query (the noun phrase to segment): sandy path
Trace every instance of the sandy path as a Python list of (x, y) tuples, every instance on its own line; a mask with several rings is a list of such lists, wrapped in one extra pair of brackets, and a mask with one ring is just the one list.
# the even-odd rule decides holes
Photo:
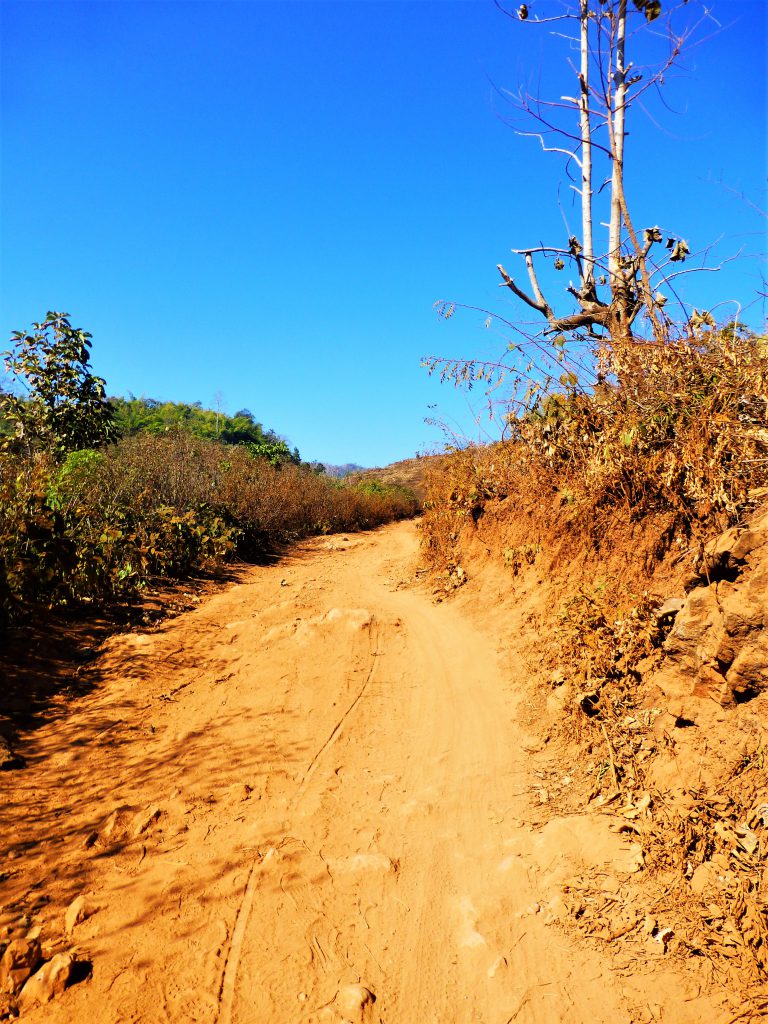
[[(36, 912), (45, 937), (61, 930), (62, 911), (72, 897), (84, 891), (95, 912), (60, 943), (93, 960), (93, 977), (24, 1019), (50, 1022), (280, 1024), (342, 1021), (333, 1000), (341, 986), (361, 981), (377, 995), (364, 1020), (386, 1024), (480, 1024), (651, 1021), (636, 981), (627, 988), (600, 951), (567, 937), (548, 910), (563, 877), (586, 860), (619, 875), (633, 871), (632, 846), (599, 819), (565, 820), (541, 830), (531, 828), (531, 757), (515, 717), (516, 679), (491, 634), (453, 603), (437, 604), (415, 581), (417, 534), (414, 524), (401, 524), (367, 535), (316, 540), (279, 565), (262, 570), (153, 633), (113, 637), (95, 667), (100, 687), (71, 713), (40, 730), (25, 752), (30, 764), (21, 786), (0, 812), (2, 836), (16, 829), (12, 852), (24, 864), (10, 882), (52, 898)], [(683, 989), (671, 1021), (701, 1020), (701, 1010)]]

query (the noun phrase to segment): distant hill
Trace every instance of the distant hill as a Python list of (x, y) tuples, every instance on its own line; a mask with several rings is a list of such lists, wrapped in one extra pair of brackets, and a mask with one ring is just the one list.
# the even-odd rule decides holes
[(401, 486), (413, 492), (419, 501), (423, 503), (426, 493), (426, 484), (428, 471), (436, 466), (443, 457), (439, 455), (425, 455), (410, 459), (402, 460), (380, 468), (365, 469), (349, 475), (352, 482), (371, 480), (377, 480), (387, 486)]
[(322, 463), (323, 468), (328, 476), (336, 478), (342, 478), (360, 471), (364, 471), (365, 467), (352, 463), (340, 465), (334, 465), (326, 463)]

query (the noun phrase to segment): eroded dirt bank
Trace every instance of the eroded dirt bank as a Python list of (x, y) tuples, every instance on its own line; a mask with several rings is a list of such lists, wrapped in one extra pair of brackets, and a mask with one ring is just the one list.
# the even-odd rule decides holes
[[(364, 1020), (381, 1024), (498, 1024), (512, 1022), (719, 1022), (734, 1019), (723, 994), (704, 985), (696, 964), (640, 959), (608, 941), (586, 941), (560, 924), (563, 884), (585, 872), (602, 879), (606, 898), (620, 907), (622, 888), (643, 870), (639, 849), (609, 810), (552, 816), (541, 779), (567, 779), (569, 767), (539, 741), (523, 703), (528, 668), (518, 652), (515, 617), (486, 601), (482, 615), (467, 598), (438, 604), (416, 574), (418, 530), (409, 522), (364, 535), (311, 541), (278, 566), (254, 569), (249, 578), (154, 631), (113, 636), (87, 671), (97, 688), (40, 728), (21, 749), (28, 768), (1, 776), (0, 839), (3, 918), (6, 939), (39, 928), (44, 955), (70, 950), (92, 964), (92, 976), (46, 1004), (22, 1012), (30, 1022), (281, 1024)], [(65, 929), (65, 909), (82, 894), (84, 919)], [(376, 997), (366, 1004), (345, 987), (359, 982)]]

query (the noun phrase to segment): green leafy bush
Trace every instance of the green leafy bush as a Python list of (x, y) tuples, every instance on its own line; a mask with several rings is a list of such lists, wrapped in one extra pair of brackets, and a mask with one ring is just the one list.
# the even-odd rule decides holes
[(218, 410), (205, 409), (200, 402), (190, 403), (162, 402), (150, 398), (114, 397), (110, 399), (119, 433), (125, 437), (143, 433), (158, 435), (182, 430), (200, 437), (232, 445), (245, 445), (253, 455), (267, 459), (275, 466), (291, 462), (298, 464), (302, 461), (297, 449), (291, 450), (287, 443), (273, 431), (264, 428), (247, 408), (240, 410), (231, 417)]
[(93, 447), (116, 438), (112, 407), (105, 397), (105, 381), (91, 372), (90, 361), (91, 334), (72, 327), (66, 313), (48, 312), (45, 321), (33, 324), (33, 333), (18, 331), (12, 333), (13, 347), (3, 355), (5, 367), (23, 393), (0, 392), (0, 416), (4, 421), (4, 429), (0, 434), (0, 446), (29, 452), (43, 450), (61, 454), (74, 449)]
[(247, 558), (310, 534), (367, 528), (414, 513), (418, 505), (413, 495), (396, 488), (345, 485), (318, 473), (272, 431), (265, 431), (247, 409), (231, 417), (193, 405), (130, 398), (105, 400), (105, 382), (92, 374), (89, 364), (90, 334), (72, 328), (66, 314), (51, 313), (28, 334), (15, 331), (4, 362), (23, 394), (0, 392), (0, 621), (15, 618), (31, 607), (136, 593), (154, 576), (179, 578), (217, 564), (236, 553)]

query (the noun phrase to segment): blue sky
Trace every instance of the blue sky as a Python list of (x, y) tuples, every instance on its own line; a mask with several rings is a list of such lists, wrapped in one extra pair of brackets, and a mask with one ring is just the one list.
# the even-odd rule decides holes
[[(444, 435), (424, 418), (440, 418), (461, 437), (493, 435), (480, 399), (440, 385), (418, 365), (422, 354), (494, 358), (506, 347), (503, 334), (483, 328), (484, 315), (462, 312), (445, 323), (432, 311), (435, 300), (448, 299), (526, 320), (526, 311), (497, 286), (497, 262), (514, 266), (511, 247), (565, 241), (563, 215), (578, 229), (561, 161), (513, 132), (502, 89), (565, 87), (562, 45), (538, 28), (508, 19), (488, 0), (465, 2), (136, 2), (5, 2), (0, 6), (2, 55), (2, 131), (0, 343), (53, 308), (94, 334), (93, 364), (113, 392), (212, 404), (218, 391), (230, 413), (247, 406), (265, 425), (288, 437), (308, 459), (378, 465), (441, 445)], [(766, 253), (766, 220), (750, 204), (766, 209), (766, 14), (765, 0), (711, 0), (714, 15), (678, 73), (668, 77), (662, 105), (651, 93), (630, 124), (628, 185), (638, 221), (674, 231), (696, 249), (719, 239), (710, 263), (743, 253), (717, 273), (683, 279), (692, 305), (739, 302), (754, 327), (765, 317), (760, 255)], [(723, 319), (738, 307), (719, 306)]]

